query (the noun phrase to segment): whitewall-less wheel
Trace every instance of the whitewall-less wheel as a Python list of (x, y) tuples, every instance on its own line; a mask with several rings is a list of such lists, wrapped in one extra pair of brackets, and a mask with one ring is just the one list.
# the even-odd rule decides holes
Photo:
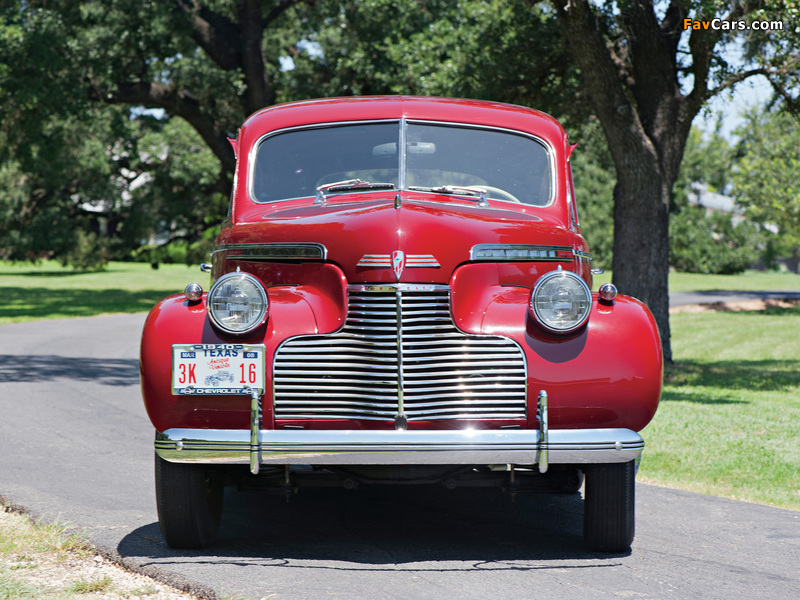
[(214, 544), (217, 539), (221, 520), (224, 486), (223, 473), (217, 469), (210, 468), (205, 465), (174, 463), (169, 462), (155, 455), (155, 480), (157, 507), (159, 522), (163, 537), (170, 547), (183, 549), (204, 548)]
[(634, 537), (635, 525), (635, 461), (624, 463), (591, 465), (585, 469), (584, 527), (584, 536), (587, 546), (594, 551), (621, 553), (629, 550)]

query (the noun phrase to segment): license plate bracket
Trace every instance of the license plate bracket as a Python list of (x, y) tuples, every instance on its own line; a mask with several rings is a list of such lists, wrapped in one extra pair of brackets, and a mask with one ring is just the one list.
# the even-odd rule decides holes
[(265, 375), (265, 345), (231, 344), (174, 344), (172, 348), (172, 393), (178, 395), (251, 394), (254, 389), (263, 392)]

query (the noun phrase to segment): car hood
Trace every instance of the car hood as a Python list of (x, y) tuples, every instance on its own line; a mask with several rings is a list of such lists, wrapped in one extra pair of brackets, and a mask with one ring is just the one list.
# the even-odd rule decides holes
[(470, 249), (480, 244), (523, 244), (571, 250), (571, 235), (564, 228), (545, 221), (540, 217), (515, 210), (447, 202), (414, 199), (397, 202), (393, 196), (389, 198), (351, 202), (341, 200), (324, 205), (274, 207), (246, 223), (237, 224), (221, 242), (225, 245), (307, 243), (323, 244), (327, 251), (326, 260), (341, 267), (350, 283), (448, 283), (454, 270), (460, 265), (471, 260)]

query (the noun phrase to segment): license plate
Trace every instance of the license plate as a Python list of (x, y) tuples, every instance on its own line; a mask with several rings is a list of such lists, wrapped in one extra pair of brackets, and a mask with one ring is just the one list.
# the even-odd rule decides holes
[(173, 394), (187, 395), (250, 394), (252, 390), (264, 391), (265, 355), (265, 345), (224, 344), (189, 344), (189, 345), (172, 345), (172, 388)]

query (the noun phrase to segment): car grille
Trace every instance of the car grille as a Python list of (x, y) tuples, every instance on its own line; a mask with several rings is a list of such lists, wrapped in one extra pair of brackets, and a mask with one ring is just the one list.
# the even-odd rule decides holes
[(514, 341), (500, 336), (468, 335), (456, 330), (450, 315), (449, 287), (432, 285), (420, 286), (398, 284), (394, 286), (350, 286), (347, 320), (343, 328), (335, 334), (301, 336), (289, 339), (277, 351), (274, 366), (274, 398), (276, 419), (350, 419), (393, 420), (401, 409), (407, 421), (438, 419), (516, 419), (526, 417), (526, 373), (523, 353)]

